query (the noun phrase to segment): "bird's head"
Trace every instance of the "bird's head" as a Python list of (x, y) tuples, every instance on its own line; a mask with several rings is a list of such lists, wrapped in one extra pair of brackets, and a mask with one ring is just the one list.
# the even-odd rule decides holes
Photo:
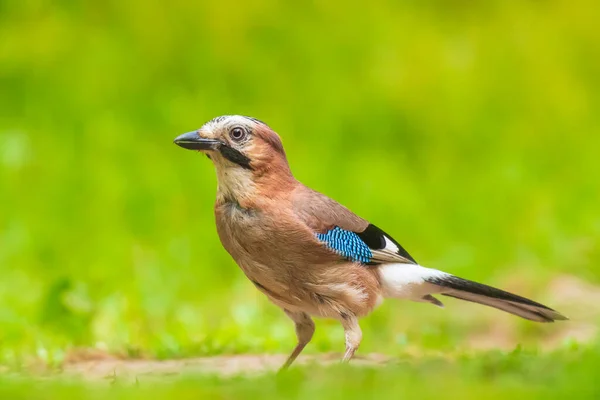
[(205, 153), (212, 161), (216, 168), (219, 185), (219, 190), (223, 195), (237, 198), (250, 195), (263, 185), (267, 189), (275, 189), (278, 184), (293, 180), (287, 161), (286, 156), (280, 137), (268, 125), (254, 118), (236, 115), (217, 117), (203, 125), (200, 129), (180, 135), (173, 142), (181, 147)]

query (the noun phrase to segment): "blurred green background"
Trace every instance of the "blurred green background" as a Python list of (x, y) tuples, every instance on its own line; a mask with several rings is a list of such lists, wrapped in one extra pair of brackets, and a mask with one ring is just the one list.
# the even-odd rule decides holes
[[(447, 300), (447, 309), (390, 301), (362, 322), (365, 338), (361, 351), (399, 355), (411, 351), (466, 351), (479, 348), (552, 348), (576, 341), (594, 341), (600, 319), (600, 216), (598, 187), (600, 180), (600, 13), (595, 1), (379, 1), (354, 5), (343, 1), (313, 2), (239, 1), (189, 2), (100, 1), (0, 1), (0, 362), (16, 366), (33, 358), (60, 364), (74, 348), (92, 348), (121, 355), (165, 358), (230, 353), (288, 352), (296, 342), (292, 323), (253, 288), (219, 244), (212, 211), (216, 187), (214, 168), (205, 158), (172, 145), (173, 138), (221, 114), (245, 114), (264, 120), (282, 136), (295, 175), (304, 183), (331, 196), (392, 234), (421, 264), (513, 290), (557, 308), (574, 320), (564, 325), (537, 325), (479, 306)], [(320, 321), (309, 353), (343, 350), (343, 332), (336, 322)]]

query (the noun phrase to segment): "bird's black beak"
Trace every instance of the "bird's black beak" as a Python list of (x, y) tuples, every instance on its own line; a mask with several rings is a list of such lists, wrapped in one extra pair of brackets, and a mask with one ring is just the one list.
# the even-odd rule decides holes
[(198, 131), (192, 131), (181, 135), (174, 139), (174, 143), (179, 146), (186, 149), (193, 150), (203, 151), (212, 150), (218, 150), (222, 143), (218, 140), (203, 138), (199, 135)]

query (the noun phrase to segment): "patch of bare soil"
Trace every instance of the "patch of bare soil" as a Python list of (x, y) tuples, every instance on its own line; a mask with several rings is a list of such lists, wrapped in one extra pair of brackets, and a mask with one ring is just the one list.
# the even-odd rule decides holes
[[(103, 380), (123, 382), (129, 382), (173, 379), (195, 374), (230, 376), (242, 374), (257, 374), (277, 371), (286, 359), (287, 355), (243, 355), (219, 356), (189, 359), (156, 361), (152, 360), (127, 360), (103, 358), (65, 364), (62, 375), (66, 377), (79, 378), (87, 380)], [(323, 365), (330, 365), (340, 362), (341, 354), (312, 355), (300, 356), (296, 362), (298, 365), (316, 363)], [(371, 354), (366, 356), (357, 356), (353, 361), (353, 365), (372, 366), (381, 366), (392, 362), (392, 357), (376, 354)]]

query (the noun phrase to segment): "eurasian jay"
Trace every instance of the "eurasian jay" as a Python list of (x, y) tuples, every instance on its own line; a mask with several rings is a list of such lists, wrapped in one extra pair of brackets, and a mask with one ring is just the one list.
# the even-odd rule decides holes
[(234, 115), (214, 118), (199, 129), (177, 137), (173, 142), (184, 148), (205, 153), (214, 163), (218, 180), (217, 198), (215, 206), (216, 226), (222, 244), (252, 283), (294, 321), (298, 343), (282, 368), (289, 367), (312, 338), (315, 328), (312, 317), (334, 318), (342, 324), (345, 332), (346, 348), (343, 361), (351, 360), (363, 336), (357, 320), (371, 313), (386, 297), (429, 303), (443, 308), (443, 303), (433, 296), (437, 294), (490, 306), (535, 322), (551, 322), (568, 319), (560, 313), (539, 303), (499, 289), (457, 277), (441, 271), (423, 267), (391, 236), (330, 198), (307, 187), (295, 179), (290, 170), (280, 137), (268, 125), (254, 118)]

